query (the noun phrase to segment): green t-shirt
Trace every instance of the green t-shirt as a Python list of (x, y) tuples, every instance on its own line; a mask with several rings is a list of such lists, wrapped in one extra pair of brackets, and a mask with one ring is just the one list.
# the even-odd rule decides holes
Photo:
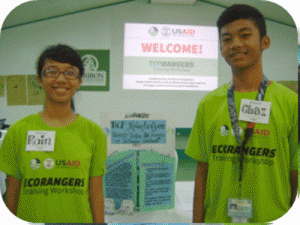
[[(104, 133), (100, 127), (95, 123), (79, 115), (76, 121), (70, 125), (60, 128), (53, 128), (45, 124), (38, 114), (33, 114), (13, 124), (9, 129), (2, 144), (0, 152), (0, 170), (22, 181), (18, 205), (17, 216), (22, 219), (29, 222), (48, 223), (93, 223), (92, 215), (89, 200), (89, 177), (101, 176), (105, 173), (106, 147), (106, 138)], [(55, 138), (54, 151), (50, 152), (40, 151), (25, 151), (27, 142), (29, 142), (27, 135), (27, 131), (55, 131)], [(43, 141), (41, 137), (39, 141)]]
[[(297, 94), (280, 84), (273, 82), (267, 89), (264, 101), (271, 102), (271, 111), (269, 124), (256, 124), (252, 136), (246, 145), (247, 152), (244, 159), (242, 198), (252, 199), (253, 208), (253, 218), (248, 222), (256, 223), (269, 222), (277, 219), (284, 215), (290, 208), (291, 195), (290, 180), (290, 170), (297, 170), (298, 166), (297, 162), (298, 158), (298, 99)], [(227, 98), (228, 84), (226, 84), (205, 96), (199, 104), (198, 110), (187, 148), (185, 152), (191, 157), (201, 162), (205, 162), (209, 165), (206, 189), (205, 204), (205, 223), (226, 223), (231, 222), (231, 218), (227, 216), (227, 212), (228, 198), (239, 198), (239, 155), (240, 148), (238, 143), (232, 133), (232, 128), (229, 115)], [(255, 99), (258, 92), (244, 93), (235, 92), (234, 94), (236, 105), (236, 109), (239, 116), (241, 99)], [(245, 131), (248, 122), (239, 121), (239, 125)]]

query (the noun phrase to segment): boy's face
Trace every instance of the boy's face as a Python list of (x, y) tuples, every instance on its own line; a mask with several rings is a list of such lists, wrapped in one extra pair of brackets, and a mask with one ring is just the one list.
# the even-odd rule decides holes
[(220, 33), (220, 47), (221, 53), (224, 58), (227, 62), (232, 68), (248, 68), (253, 66), (261, 62), (262, 56), (262, 51), (268, 48), (270, 44), (270, 40), (268, 36), (261, 38), (259, 30), (255, 25), (252, 20), (248, 19), (239, 19), (228, 24), (222, 27)]

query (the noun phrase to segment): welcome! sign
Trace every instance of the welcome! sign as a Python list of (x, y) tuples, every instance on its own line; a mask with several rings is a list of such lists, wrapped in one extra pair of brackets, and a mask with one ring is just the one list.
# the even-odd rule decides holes
[(151, 24), (147, 24), (125, 23), (125, 29), (124, 52), (124, 66), (123, 89), (130, 89), (161, 90), (197, 90), (210, 91), (217, 88), (218, 78), (218, 32), (216, 27), (193, 26), (175, 25)]
[(168, 43), (167, 44), (161, 43), (141, 43), (142, 45), (142, 52), (153, 52), (170, 54), (171, 53), (176, 54), (180, 53), (189, 54), (202, 54), (202, 45), (192, 44), (194, 45), (188, 44)]

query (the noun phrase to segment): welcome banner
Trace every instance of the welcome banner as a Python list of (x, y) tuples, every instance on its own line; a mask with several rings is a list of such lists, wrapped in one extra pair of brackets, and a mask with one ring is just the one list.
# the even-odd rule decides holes
[(157, 90), (197, 90), (210, 91), (217, 88), (218, 78), (218, 32), (216, 27), (193, 26), (175, 25), (151, 24), (146, 24), (126, 23), (125, 26), (123, 86), (124, 89)]

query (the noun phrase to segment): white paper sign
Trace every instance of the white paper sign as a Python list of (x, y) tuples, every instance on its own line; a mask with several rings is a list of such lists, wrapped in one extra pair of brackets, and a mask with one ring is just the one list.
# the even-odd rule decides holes
[(27, 135), (26, 146), (26, 150), (24, 151), (54, 151), (55, 139), (55, 131), (28, 131)]
[(270, 113), (271, 107), (271, 102), (259, 101), (255, 100), (243, 99), (241, 101), (240, 113), (239, 116), (239, 120), (257, 123), (268, 124), (269, 124)]

